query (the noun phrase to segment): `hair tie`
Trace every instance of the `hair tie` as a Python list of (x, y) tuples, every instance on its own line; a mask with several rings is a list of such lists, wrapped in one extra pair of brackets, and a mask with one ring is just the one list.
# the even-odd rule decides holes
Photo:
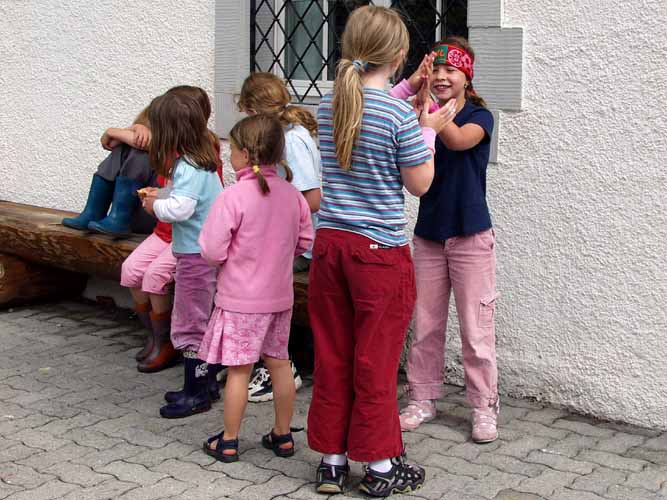
[(361, 72), (366, 71), (368, 67), (368, 63), (359, 59), (356, 59), (352, 61), (352, 63), (356, 71)]
[(252, 169), (255, 174), (259, 174), (260, 172), (260, 167), (257, 165), (253, 165)]

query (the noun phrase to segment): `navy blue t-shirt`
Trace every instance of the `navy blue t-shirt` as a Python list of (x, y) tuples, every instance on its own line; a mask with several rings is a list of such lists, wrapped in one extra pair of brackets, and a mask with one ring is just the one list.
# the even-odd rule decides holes
[(486, 133), (481, 142), (474, 147), (464, 151), (450, 151), (437, 137), (435, 151), (435, 176), (430, 188), (426, 194), (421, 197), (417, 222), (414, 233), (418, 236), (432, 241), (443, 241), (451, 237), (469, 235), (491, 228), (492, 224), (486, 201), (486, 173), (490, 150), (490, 139), (493, 131), (494, 121), (492, 113), (484, 107), (474, 105), (467, 100), (464, 106), (455, 117), (454, 122), (459, 127), (469, 123), (478, 124)]

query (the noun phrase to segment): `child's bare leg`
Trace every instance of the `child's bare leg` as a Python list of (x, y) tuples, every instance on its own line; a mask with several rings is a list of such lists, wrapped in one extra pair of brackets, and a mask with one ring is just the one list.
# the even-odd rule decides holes
[(171, 296), (168, 294), (164, 295), (152, 294), (145, 294), (150, 298), (151, 305), (153, 312), (158, 314), (166, 312), (171, 310)]
[[(289, 360), (276, 359), (269, 356), (263, 355), (264, 363), (270, 373), (273, 390), (274, 400), (275, 422), (273, 432), (278, 435), (284, 435), (290, 433), (290, 425), (293, 413), (296, 389), (292, 372)], [(293, 447), (292, 443), (283, 443), (280, 447), (285, 449)]]
[(129, 288), (130, 292), (136, 304), (146, 304), (150, 301), (149, 294), (145, 292), (142, 291), (141, 288)]
[[(224, 433), (223, 438), (226, 440), (239, 438), (238, 437), (243, 416), (247, 403), (248, 391), (248, 384), (253, 367), (253, 363), (248, 365), (234, 366), (229, 366), (226, 384), (224, 392)], [(225, 454), (235, 455), (235, 450), (224, 450)], [(213, 442), (210, 446), (214, 449), (217, 443)]]

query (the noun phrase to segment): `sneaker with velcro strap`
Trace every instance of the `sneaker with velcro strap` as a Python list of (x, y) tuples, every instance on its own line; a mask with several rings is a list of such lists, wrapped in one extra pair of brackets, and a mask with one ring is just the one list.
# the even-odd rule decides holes
[(421, 467), (409, 464), (405, 461), (404, 457), (395, 457), (391, 459), (392, 467), (389, 471), (384, 473), (376, 471), (367, 466), (365, 469), (365, 474), (359, 486), (359, 490), (373, 497), (387, 497), (394, 493), (407, 493), (418, 490), (424, 482), (425, 478), (425, 470)]
[(348, 464), (342, 465), (333, 465), (325, 463), (323, 458), (317, 470), (316, 481), (316, 492), (324, 494), (338, 494), (343, 493), (350, 471)]
[[(248, 386), (248, 402), (264, 402), (273, 400), (273, 390), (270, 375), (268, 369), (261, 363), (254, 371)], [(293, 362), (291, 360), (290, 362), (296, 389), (297, 390), (302, 386), (303, 382)]]

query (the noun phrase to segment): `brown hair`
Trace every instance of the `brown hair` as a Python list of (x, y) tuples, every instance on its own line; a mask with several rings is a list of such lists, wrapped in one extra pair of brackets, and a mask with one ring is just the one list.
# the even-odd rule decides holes
[[(458, 36), (449, 36), (434, 45), (434, 48), (440, 45), (449, 45), (457, 47), (467, 52), (471, 57), (474, 64), (475, 56), (473, 49), (465, 38)], [(473, 84), (471, 80), (467, 79), (467, 85), (465, 89), (465, 99), (471, 101), (475, 106), (487, 107), (485, 100), (477, 94), (473, 87)]]
[[(209, 96), (205, 90), (199, 87), (187, 85), (181, 85), (170, 88), (166, 93), (177, 93), (195, 99), (199, 104), (207, 122), (210, 118), (212, 108)], [(220, 139), (218, 135), (209, 129), (208, 132), (210, 139), (216, 149), (216, 155), (218, 158), (217, 164), (221, 165), (221, 160), (219, 160)]]
[(143, 125), (149, 128), (150, 130), (150, 124), (148, 118), (149, 109), (150, 105), (148, 106), (147, 106), (138, 114), (133, 122), (133, 125), (138, 124)]
[[(281, 162), (284, 148), (284, 133), (282, 125), (277, 118), (266, 114), (260, 114), (247, 117), (236, 123), (229, 133), (230, 142), (237, 148), (248, 152), (250, 162), (253, 166), (274, 165)], [(266, 194), (271, 191), (260, 169), (256, 174), (262, 193)], [(284, 164), (287, 182), (292, 180), (292, 170)]]
[(303, 106), (290, 105), (291, 98), (284, 81), (274, 74), (265, 72), (256, 72), (248, 76), (244, 81), (237, 104), (239, 111), (268, 114), (276, 117), (284, 127), (291, 124), (300, 125), (307, 129), (313, 137), (317, 137), (317, 122), (311, 113)]
[(337, 72), (334, 84), (333, 111), (334, 139), (338, 163), (345, 170), (351, 170), (352, 149), (359, 136), (363, 112), (363, 87), (361, 73), (373, 70), (392, 63), (403, 54), (404, 60), (409, 50), (409, 33), (399, 14), (388, 8), (372, 6), (363, 6), (353, 11), (348, 20), (342, 36), (342, 56), (337, 67)]
[(217, 155), (209, 134), (206, 117), (197, 99), (188, 96), (177, 92), (168, 92), (153, 100), (149, 108), (149, 120), (151, 124), (152, 138), (149, 150), (149, 156), (151, 163), (158, 174), (168, 178), (171, 177), (176, 154), (196, 168), (200, 168), (209, 171), (216, 171)]

